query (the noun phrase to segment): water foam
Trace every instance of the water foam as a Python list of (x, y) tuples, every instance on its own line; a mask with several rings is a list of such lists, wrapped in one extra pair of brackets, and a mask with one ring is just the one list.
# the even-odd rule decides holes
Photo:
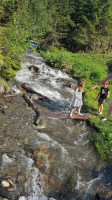
[[(44, 61), (40, 54), (38, 57), (28, 54), (28, 55), (26, 58), (26, 62), (21, 63), (22, 67), (22, 70), (18, 71), (16, 78), (15, 77), (16, 81), (17, 81), (21, 83), (26, 83), (30, 84), (31, 88), (32, 86), (34, 90), (41, 94), (46, 96), (52, 100), (57, 101), (57, 100), (59, 101), (61, 100), (60, 104), (62, 104), (64, 102), (69, 102), (69, 98), (67, 99), (64, 97), (62, 95), (60, 91), (61, 87), (63, 87), (61, 82), (57, 82), (57, 79), (62, 78), (60, 79), (71, 80), (73, 79), (63, 72), (62, 71), (50, 68)], [(39, 72), (40, 76), (36, 75), (34, 77), (34, 74), (29, 70), (29, 66), (33, 65), (33, 63), (37, 63), (34, 66), (38, 68), (39, 68)], [(71, 94), (73, 91), (74, 90), (70, 89), (67, 91)], [(44, 79), (46, 81), (43, 83)]]
[(32, 167), (32, 165), (34, 162), (31, 158), (27, 158), (27, 157), (22, 155), (23, 158), (26, 163), (26, 168), (27, 172), (31, 175), (30, 176), (28, 180), (25, 184), (25, 190), (27, 194), (29, 190), (30, 191), (29, 195), (27, 197), (23, 196), (20, 196), (19, 200), (49, 200), (47, 199), (52, 200), (56, 200), (52, 198), (50, 198), (50, 199), (46, 197), (43, 193), (44, 193), (45, 182), (42, 175), (39, 170), (40, 169), (38, 169), (34, 167)]
[(39, 133), (38, 131), (37, 136), (38, 136), (48, 142), (49, 142), (49, 145), (56, 149), (58, 147), (59, 147), (61, 151), (61, 155), (64, 160), (66, 155), (67, 156), (68, 155), (68, 151), (60, 144), (56, 141), (55, 141), (48, 136), (48, 135), (44, 133)]

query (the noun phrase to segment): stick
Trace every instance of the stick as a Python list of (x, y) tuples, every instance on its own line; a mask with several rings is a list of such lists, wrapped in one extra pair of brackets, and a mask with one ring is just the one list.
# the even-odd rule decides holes
[(28, 96), (27, 97), (24, 93), (23, 98), (25, 99), (29, 106), (30, 105), (36, 113), (37, 117), (36, 115), (36, 120), (34, 122), (35, 125), (38, 125), (40, 121), (40, 119), (43, 117), (39, 115), (41, 114), (40, 113), (37, 108), (33, 103), (32, 99)]
[(51, 101), (48, 97), (45, 96), (40, 93), (36, 92), (34, 89), (33, 90), (29, 84), (21, 84), (21, 87), (27, 91), (28, 92), (33, 93), (38, 95), (41, 99)]

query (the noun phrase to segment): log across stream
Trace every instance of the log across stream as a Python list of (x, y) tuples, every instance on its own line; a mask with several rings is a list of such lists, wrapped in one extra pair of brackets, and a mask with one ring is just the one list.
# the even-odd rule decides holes
[(30, 97), (24, 94), (23, 96), (24, 98), (28, 103), (29, 104), (31, 105), (33, 109), (36, 113), (37, 115), (36, 119), (34, 123), (36, 124), (34, 125), (38, 125), (41, 119), (45, 117), (59, 118), (64, 119), (69, 119), (84, 120), (88, 120), (89, 118), (93, 118), (97, 116), (89, 113), (83, 113), (83, 116), (73, 114), (72, 118), (71, 116), (70, 118), (69, 113), (63, 112), (50, 112), (52, 111), (42, 112), (40, 113), (38, 109), (37, 110), (37, 106), (35, 106), (34, 101), (34, 100), (39, 99), (51, 101), (51, 100), (45, 97), (39, 93), (39, 94), (34, 91), (33, 90), (33, 89), (30, 90), (28, 86), (27, 88), (24, 84), (24, 90), (25, 88), (28, 92), (30, 91), (32, 93), (37, 94), (37, 96), (35, 95), (34, 97), (33, 95)]

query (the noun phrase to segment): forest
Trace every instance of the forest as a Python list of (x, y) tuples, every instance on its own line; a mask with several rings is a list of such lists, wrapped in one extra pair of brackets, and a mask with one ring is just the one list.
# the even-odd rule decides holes
[(35, 41), (43, 50), (48, 49), (55, 46), (60, 49), (63, 48), (72, 52), (92, 52), (107, 53), (111, 51), (112, 47), (112, 4), (111, 0), (71, 0), (40, 0), (0, 0), (0, 65), (0, 76), (7, 80), (15, 76), (16, 71), (20, 69), (21, 53), (25, 52), (28, 47), (28, 42), (31, 40)]
[[(0, 0), (0, 72), (0, 81), (3, 80), (9, 81), (16, 75), (17, 71), (21, 69), (21, 61), (31, 44), (30, 41), (34, 41), (39, 47), (40, 51), (48, 63), (53, 67), (66, 68), (71, 75), (76, 79), (81, 78), (85, 79), (87, 83), (86, 88), (87, 90), (94, 84), (95, 84), (107, 75), (107, 63), (112, 61), (111, 53), (112, 51), (112, 0), (47, 0)], [(112, 127), (110, 121), (106, 122), (103, 124), (100, 119), (94, 119), (88, 122), (98, 130), (99, 134), (95, 133), (91, 139), (94, 142), (97, 149), (103, 159), (108, 159), (112, 160), (112, 134), (110, 131)], [(85, 106), (86, 112), (96, 113), (97, 109), (97, 104), (95, 100), (96, 91), (95, 93), (87, 94), (85, 100)], [(104, 116), (107, 111), (107, 104), (104, 111)]]

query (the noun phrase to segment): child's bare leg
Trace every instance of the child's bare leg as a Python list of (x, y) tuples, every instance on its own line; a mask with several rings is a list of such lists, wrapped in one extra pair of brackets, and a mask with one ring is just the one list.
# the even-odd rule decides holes
[(78, 115), (84, 115), (80, 113), (81, 107), (80, 105), (78, 108), (77, 116)]
[(101, 112), (101, 108), (102, 104), (99, 103), (98, 106), (98, 113), (100, 113)]
[(103, 111), (103, 104), (101, 104), (101, 114)]
[(99, 108), (98, 113), (101, 114), (102, 114), (103, 108), (103, 104), (99, 104)]
[(75, 107), (72, 107), (70, 111), (70, 117), (72, 117), (72, 113), (73, 113)]

